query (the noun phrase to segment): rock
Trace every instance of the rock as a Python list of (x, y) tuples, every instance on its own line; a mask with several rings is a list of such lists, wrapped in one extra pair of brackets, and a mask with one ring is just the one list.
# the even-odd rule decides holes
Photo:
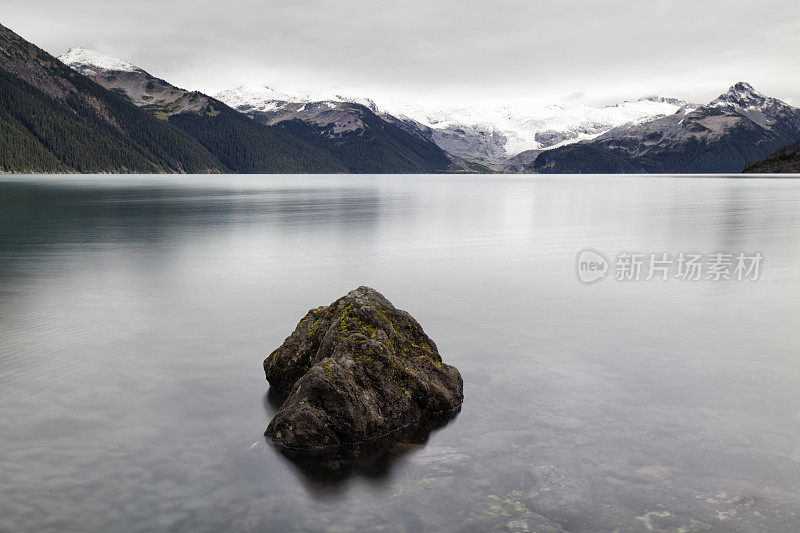
[(650, 511), (634, 518), (631, 523), (623, 526), (619, 529), (619, 533), (648, 533), (687, 532), (697, 532), (704, 531), (711, 528), (707, 525), (698, 523), (689, 519), (683, 520), (672, 513), (668, 511), (660, 510), (662, 511)]
[(287, 397), (264, 433), (276, 443), (288, 449), (318, 450), (365, 443), (374, 439), (391, 437), (394, 432), (449, 419), (463, 401), (463, 381), (457, 368), (443, 363), (435, 344), (411, 315), (396, 308), (378, 292), (368, 287), (359, 287), (326, 307), (313, 308), (300, 322), (295, 330), (263, 363), (269, 385)]
[(427, 475), (434, 476), (446, 476), (467, 470), (472, 465), (472, 460), (470, 456), (452, 447), (424, 447), (421, 451), (412, 456), (410, 460), (411, 464)]
[(558, 524), (541, 515), (534, 513), (526, 513), (510, 521), (506, 525), (506, 529), (511, 533), (566, 533), (564, 529)]
[(574, 468), (549, 465), (539, 465), (533, 467), (530, 472), (530, 488), (523, 500), (526, 506), (533, 511), (558, 522), (567, 529), (579, 529), (591, 520), (595, 515), (597, 510), (593, 495), (592, 482)]

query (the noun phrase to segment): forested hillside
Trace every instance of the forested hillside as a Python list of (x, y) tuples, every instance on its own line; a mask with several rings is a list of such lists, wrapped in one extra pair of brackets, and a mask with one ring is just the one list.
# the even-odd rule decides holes
[(181, 172), (196, 173), (219, 172), (342, 172), (345, 168), (334, 157), (281, 131), (258, 125), (219, 102), (201, 112), (176, 119), (162, 120), (134, 105), (126, 95), (106, 89), (20, 37), (7, 28), (0, 27), (0, 172), (77, 172), (82, 173), (143, 172)]
[(747, 166), (744, 171), (746, 173), (796, 173), (800, 174), (800, 140), (782, 148), (767, 158)]

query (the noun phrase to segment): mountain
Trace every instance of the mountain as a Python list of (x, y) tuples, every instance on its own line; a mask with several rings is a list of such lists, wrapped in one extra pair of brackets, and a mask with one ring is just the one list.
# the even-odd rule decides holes
[(217, 98), (259, 123), (278, 127), (310, 144), (330, 152), (341, 161), (349, 171), (359, 173), (379, 173), (383, 172), (404, 173), (437, 172), (448, 170), (455, 159), (450, 157), (436, 144), (423, 136), (416, 135), (397, 125), (388, 117), (377, 115), (378, 109), (370, 99), (346, 98), (339, 95), (326, 96), (300, 95), (291, 96), (266, 87), (240, 87), (217, 94)]
[(744, 171), (747, 173), (789, 173), (800, 174), (800, 140), (782, 148), (767, 158), (747, 166)]
[(57, 58), (63, 63), (112, 91), (125, 95), (135, 104), (150, 111), (159, 118), (166, 118), (174, 114), (188, 111), (200, 113), (209, 107), (210, 99), (198, 92), (190, 92), (173, 86), (166, 82), (151, 75), (133, 64), (106, 54), (81, 48), (73, 48)]
[(58, 58), (65, 64), (111, 91), (121, 95), (137, 106), (193, 138), (220, 161), (225, 171), (237, 173), (261, 173), (284, 172), (291, 173), (346, 172), (347, 168), (334, 156), (327, 151), (304, 142), (280, 129), (255, 123), (218, 100), (196, 91), (189, 91), (176, 87), (132, 64), (109, 55), (80, 48), (74, 48)]
[(455, 156), (485, 163), (497, 170), (522, 170), (517, 161), (535, 158), (539, 151), (592, 138), (623, 124), (641, 122), (674, 113), (687, 103), (676, 99), (659, 97), (649, 97), (600, 108), (583, 105), (567, 106), (504, 105), (499, 107), (447, 107), (441, 108), (396, 102), (381, 103), (381, 109), (409, 130), (415, 130)]
[[(220, 99), (178, 88), (130, 63), (102, 53), (77, 48), (70, 50), (60, 58), (66, 64), (110, 90), (126, 95), (133, 103), (189, 133), (235, 172), (266, 172), (278, 163), (282, 171), (295, 172), (417, 173), (444, 171), (452, 163), (445, 153), (434, 144), (408, 134), (377, 116), (373, 110), (374, 104), (366, 100), (330, 100), (319, 102), (290, 100), (287, 96), (261, 87), (254, 91), (234, 90), (219, 94)], [(293, 163), (312, 164), (292, 167)]]
[(0, 26), (0, 155), (0, 172), (220, 172), (226, 170), (220, 161), (189, 135), (141, 111), (121, 96), (110, 92), (65, 66), (55, 58), (22, 38), (4, 26)]
[(528, 171), (549, 173), (738, 173), (749, 163), (763, 158), (800, 137), (800, 111), (776, 99), (759, 94), (749, 83), (739, 82), (709, 104), (695, 108), (685, 106), (672, 115), (636, 124), (626, 124), (608, 131), (595, 139), (542, 152), (527, 167)]
[(318, 128), (331, 124), (334, 129), (360, 129), (362, 121), (358, 113), (352, 113), (353, 104), (360, 104), (383, 120), (422, 141), (435, 144), (451, 157), (451, 171), (456, 167), (473, 171), (509, 170), (520, 171), (538, 155), (538, 151), (595, 137), (621, 124), (636, 123), (671, 114), (687, 104), (683, 101), (660, 97), (650, 97), (600, 108), (585, 106), (517, 106), (507, 105), (495, 108), (423, 106), (404, 102), (376, 102), (368, 98), (351, 97), (338, 94), (291, 94), (268, 87), (240, 87), (220, 93), (217, 97), (232, 107), (267, 124), (277, 124), (296, 119)]
[(317, 172), (402, 173), (518, 171), (548, 173), (723, 173), (793, 168), (800, 131), (800, 111), (741, 82), (704, 106), (667, 98), (651, 97), (600, 108), (584, 106), (504, 106), (495, 109), (453, 106), (441, 109), (336, 95), (290, 95), (265, 87), (232, 89), (214, 97), (175, 86), (124, 60), (81, 48), (73, 48), (61, 57), (63, 63), (0, 25), (0, 172), (185, 172), (288, 173)]
[[(326, 128), (342, 133), (363, 128), (361, 116), (353, 111), (354, 104), (363, 105), (386, 122), (421, 140), (436, 144), (451, 157), (451, 169), (473, 172), (654, 173), (739, 172), (748, 163), (762, 158), (798, 137), (797, 110), (778, 100), (764, 96), (745, 83), (738, 83), (707, 105), (692, 104), (677, 99), (654, 96), (604, 107), (577, 106), (505, 106), (497, 108), (465, 107), (440, 108), (334, 95), (293, 95), (265, 87), (241, 88), (221, 93), (219, 97), (237, 109), (269, 124), (287, 124), (293, 120), (299, 120), (313, 129)], [(306, 139), (296, 124), (290, 127), (294, 133)]]

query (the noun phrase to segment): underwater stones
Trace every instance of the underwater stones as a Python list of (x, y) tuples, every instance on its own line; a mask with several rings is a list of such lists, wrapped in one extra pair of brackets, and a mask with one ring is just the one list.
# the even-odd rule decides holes
[(529, 471), (529, 479), (530, 487), (523, 500), (526, 506), (533, 511), (559, 523), (565, 528), (570, 529), (581, 526), (595, 515), (597, 509), (594, 499), (591, 481), (575, 468), (563, 467), (552, 465), (536, 465)]
[(468, 470), (472, 464), (472, 460), (470, 456), (454, 448), (445, 446), (443, 447), (425, 447), (418, 453), (413, 456), (410, 461), (411, 465), (431, 476), (446, 476), (451, 475)]
[(463, 399), (463, 380), (455, 367), (443, 363), (435, 344), (411, 315), (394, 307), (386, 298), (372, 288), (361, 286), (329, 305), (310, 310), (283, 344), (269, 355), (264, 362), (265, 375), (271, 387), (287, 397), (264, 433), (276, 443), (288, 449), (319, 450), (392, 439), (394, 434), (440, 424), (449, 419), (460, 406)]
[(509, 533), (566, 533), (564, 529), (558, 524), (541, 515), (534, 513), (526, 513), (513, 519), (506, 524), (506, 528)]

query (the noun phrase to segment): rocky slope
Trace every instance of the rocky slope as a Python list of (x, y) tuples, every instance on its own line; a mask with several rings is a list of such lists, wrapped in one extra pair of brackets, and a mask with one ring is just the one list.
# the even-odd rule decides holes
[(628, 124), (615, 128), (593, 140), (542, 152), (526, 169), (542, 173), (738, 173), (749, 163), (763, 158), (800, 136), (800, 111), (778, 100), (761, 95), (746, 83), (740, 82), (708, 104), (697, 108), (685, 107), (673, 115), (637, 124)]
[(183, 90), (155, 77), (138, 67), (128, 62), (103, 53), (92, 51), (82, 48), (74, 48), (59, 57), (60, 61), (109, 89), (125, 95), (135, 104), (153, 112), (160, 118), (187, 111), (200, 113), (209, 105), (210, 99), (199, 92)]

